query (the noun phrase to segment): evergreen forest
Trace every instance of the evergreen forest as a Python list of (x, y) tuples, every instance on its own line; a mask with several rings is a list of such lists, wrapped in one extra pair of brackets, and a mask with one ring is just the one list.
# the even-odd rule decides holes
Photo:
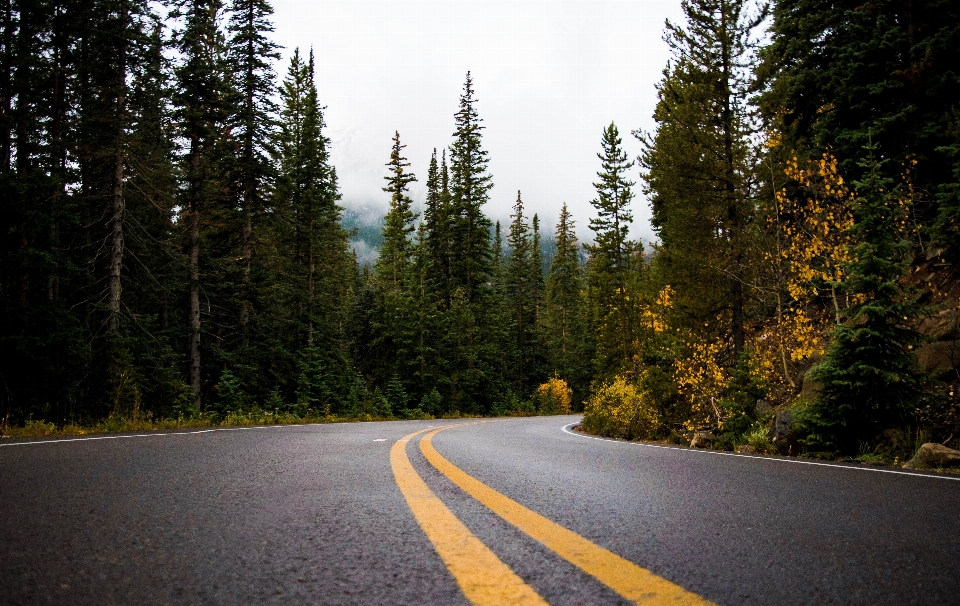
[[(960, 4), (950, 0), (775, 0), (770, 4), (732, 0), (682, 0), (683, 21), (666, 23), (663, 36), (671, 55), (656, 90), (655, 128), (648, 132), (598, 124), (594, 215), (574, 218), (558, 199), (556, 225), (543, 225), (517, 192), (510, 220), (502, 225), (483, 212), (495, 183), (483, 137), (481, 96), (468, 72), (450, 123), (451, 138), (426, 158), (408, 159), (400, 132), (384, 150), (382, 245), (374, 265), (358, 264), (347, 225), (311, 49), (280, 49), (274, 41), (268, 0), (4, 0), (0, 36), (0, 418), (3, 428), (87, 426), (107, 420), (229, 423), (252, 419), (375, 419), (583, 412), (586, 431), (630, 439), (707, 440), (716, 448), (904, 460), (919, 440), (960, 441), (960, 276), (953, 267), (960, 254)], [(635, 208), (650, 203), (656, 240), (642, 243), (631, 231)], [(644, 151), (636, 158), (624, 151), (623, 136), (638, 138)], [(425, 201), (409, 197), (414, 181), (426, 185)]]

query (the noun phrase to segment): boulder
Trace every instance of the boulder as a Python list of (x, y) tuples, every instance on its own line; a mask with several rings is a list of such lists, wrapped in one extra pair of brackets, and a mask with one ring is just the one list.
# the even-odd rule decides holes
[(780, 452), (791, 453), (796, 445), (798, 436), (794, 427), (794, 416), (792, 410), (784, 410), (776, 413), (773, 418), (768, 434), (771, 441)]
[(906, 468), (931, 468), (960, 467), (960, 451), (949, 448), (941, 444), (933, 443), (925, 443), (920, 448), (912, 459), (902, 466)]
[(757, 399), (755, 405), (756, 416), (761, 419), (767, 419), (771, 417), (774, 413), (774, 409), (768, 401), (764, 399)]
[(937, 258), (942, 256), (946, 252), (947, 248), (941, 248), (933, 246), (928, 246), (926, 253), (926, 260), (930, 261)]
[(813, 379), (812, 377), (813, 369), (811, 368), (801, 377), (801, 389), (799, 395), (799, 397), (808, 402), (813, 402), (817, 397), (819, 392), (822, 388), (822, 383)]
[(696, 448), (707, 448), (715, 439), (714, 433), (707, 431), (697, 431), (694, 435), (689, 446)]
[(945, 309), (934, 315), (924, 318), (919, 322), (918, 331), (922, 334), (938, 341), (944, 341), (960, 339), (960, 310), (956, 309)]
[(951, 370), (960, 366), (960, 340), (951, 340), (949, 341), (938, 341), (924, 344), (920, 348), (918, 354), (918, 362), (924, 372), (930, 372)]

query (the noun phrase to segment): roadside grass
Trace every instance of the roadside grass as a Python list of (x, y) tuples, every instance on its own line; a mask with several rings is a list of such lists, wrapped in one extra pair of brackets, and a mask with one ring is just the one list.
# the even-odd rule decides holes
[[(188, 417), (154, 419), (149, 415), (134, 417), (113, 416), (90, 423), (67, 423), (61, 424), (40, 420), (27, 420), (23, 426), (0, 424), (0, 438), (8, 439), (23, 438), (77, 436), (97, 434), (200, 428), (218, 428), (272, 425), (316, 424), (382, 421), (484, 418), (482, 416), (453, 411), (434, 416), (417, 409), (404, 410), (399, 416), (381, 416), (366, 414), (348, 416), (315, 414), (298, 415), (293, 413), (255, 409), (249, 412), (229, 413), (222, 417), (216, 414), (199, 414)], [(507, 410), (488, 418), (519, 416), (545, 416), (532, 410), (511, 411)]]
[(310, 415), (304, 416), (266, 411), (248, 413), (231, 413), (221, 418), (216, 415), (206, 415), (202, 414), (186, 417), (155, 419), (149, 416), (131, 417), (113, 416), (90, 423), (80, 423), (72, 422), (59, 425), (51, 422), (39, 420), (27, 420), (23, 426), (0, 425), (0, 437), (7, 438), (51, 437), (62, 436), (77, 436), (95, 434), (197, 428), (295, 424), (308, 423), (325, 423), (349, 420), (336, 417), (314, 416)]
[[(784, 454), (770, 441), (767, 428), (759, 424), (745, 433), (722, 440), (711, 441), (702, 449), (719, 451), (751, 454), (770, 455), (782, 457), (838, 462), (860, 463), (866, 465), (900, 467), (915, 454), (922, 444), (930, 441), (928, 432), (921, 428), (896, 428), (884, 432), (883, 440), (876, 444), (861, 443), (858, 455), (854, 457), (844, 457), (835, 452), (804, 451), (795, 455)], [(626, 441), (666, 445), (689, 446), (690, 440), (687, 435), (674, 432), (665, 439), (627, 439), (586, 431), (582, 425), (574, 429), (588, 435), (593, 435)], [(960, 475), (960, 467), (923, 468), (924, 471), (953, 475)], [(751, 446), (752, 450), (740, 450), (745, 445)]]
[(763, 425), (759, 425), (743, 435), (735, 450), (739, 450), (739, 446), (750, 446), (759, 454), (777, 454), (776, 446), (770, 440), (767, 428)]

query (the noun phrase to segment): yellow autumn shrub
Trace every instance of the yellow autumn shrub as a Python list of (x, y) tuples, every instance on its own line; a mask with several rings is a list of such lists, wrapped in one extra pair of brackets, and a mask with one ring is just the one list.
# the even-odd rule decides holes
[(661, 420), (656, 407), (648, 394), (621, 376), (617, 376), (613, 383), (603, 386), (595, 391), (587, 401), (582, 424), (585, 431), (592, 434), (627, 439), (647, 439), (655, 437), (661, 430)]
[(538, 413), (543, 414), (569, 414), (571, 407), (572, 389), (568, 387), (566, 381), (556, 376), (554, 376), (545, 383), (541, 384), (532, 396)]

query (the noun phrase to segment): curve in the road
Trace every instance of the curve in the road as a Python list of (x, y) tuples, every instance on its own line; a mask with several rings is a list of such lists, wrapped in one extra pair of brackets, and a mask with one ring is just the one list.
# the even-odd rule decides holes
[(712, 603), (592, 542), (576, 533), (527, 508), (469, 475), (451, 463), (436, 451), (431, 440), (438, 433), (457, 426), (434, 429), (420, 440), (420, 449), (429, 463), (463, 490), (502, 518), (566, 560), (609, 587), (625, 598), (638, 604), (666, 604), (704, 606)]
[(505, 564), (464, 525), (429, 488), (411, 464), (405, 450), (410, 439), (429, 430), (428, 428), (404, 436), (393, 445), (390, 455), (391, 463), (398, 485), (417, 521), (467, 598), (474, 604), (480, 606), (510, 604), (537, 606), (542, 605), (547, 606), (547, 602)]

